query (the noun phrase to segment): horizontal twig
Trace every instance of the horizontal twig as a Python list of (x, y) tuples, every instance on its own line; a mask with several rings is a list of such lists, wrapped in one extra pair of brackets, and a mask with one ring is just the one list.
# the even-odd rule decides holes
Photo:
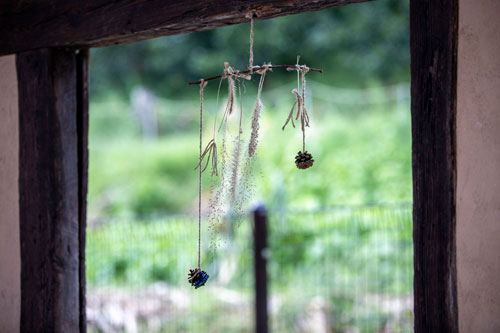
[[(296, 65), (270, 65), (266, 67), (269, 69), (282, 68), (293, 70), (297, 69), (296, 68)], [(227, 77), (227, 74), (223, 74), (204, 79), (204, 81), (216, 80), (217, 79)], [(250, 70), (244, 70), (242, 71), (236, 71), (235, 70), (234, 75), (243, 74), (247, 74), (251, 72)], [(252, 68), (252, 72), (256, 72), (260, 70), (265, 68), (266, 66), (255, 66)], [(318, 73), (323, 73), (323, 70), (321, 69), (312, 68), (308, 68), (309, 71), (320, 72)], [(190, 85), (200, 84), (202, 80), (197, 81), (187, 83)]]

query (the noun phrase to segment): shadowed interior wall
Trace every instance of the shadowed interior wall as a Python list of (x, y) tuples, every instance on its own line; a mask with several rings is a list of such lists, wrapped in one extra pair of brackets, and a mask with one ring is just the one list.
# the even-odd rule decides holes
[(459, 322), (460, 332), (500, 332), (500, 18), (500, 0), (460, 0), (459, 19), (457, 109), (457, 275)]
[(18, 158), (19, 152), (18, 141), (18, 93), (15, 55), (0, 57), (0, 332), (18, 332), (20, 316), (20, 256), (18, 178)]

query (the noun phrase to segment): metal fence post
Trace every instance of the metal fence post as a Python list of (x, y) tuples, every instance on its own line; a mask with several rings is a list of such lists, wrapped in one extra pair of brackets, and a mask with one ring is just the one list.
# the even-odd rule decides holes
[(267, 212), (263, 204), (260, 204), (255, 207), (253, 212), (254, 218), (254, 231), (253, 235), (254, 243), (254, 264), (255, 286), (255, 308), (256, 330), (257, 333), (268, 333), (268, 327), (267, 296), (267, 258), (266, 254), (267, 248)]

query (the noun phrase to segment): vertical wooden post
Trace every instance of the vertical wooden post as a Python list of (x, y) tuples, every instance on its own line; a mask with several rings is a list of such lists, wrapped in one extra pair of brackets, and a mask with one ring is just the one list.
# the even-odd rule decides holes
[(89, 62), (89, 50), (85, 49), (78, 52), (76, 56), (77, 86), (77, 119), (78, 141), (78, 172), (79, 224), (79, 290), (80, 332), (86, 332), (86, 282), (85, 259), (86, 231), (87, 192), (88, 184), (88, 100), (89, 96), (88, 87), (89, 78), (88, 74)]
[(254, 259), (255, 287), (255, 304), (256, 332), (263, 333), (268, 333), (267, 289), (267, 258), (266, 254), (267, 248), (267, 213), (265, 207), (262, 205), (258, 205), (254, 210)]
[(87, 153), (83, 146), (87, 144), (81, 138), (86, 129), (86, 93), (82, 94), (85, 84), (77, 84), (87, 77), (84, 71), (78, 69), (78, 63), (83, 64), (85, 56), (78, 61), (74, 51), (51, 49), (44, 49), (17, 54), (16, 61), (18, 76), (19, 104), (19, 184), (20, 206), (21, 270), (21, 332), (76, 332), (80, 331), (81, 303), (81, 237), (80, 219), (84, 217), (84, 204), (82, 200), (86, 181), (85, 165), (81, 159)]
[(455, 206), (456, 188), (456, 100), (458, 17), (458, 0), (410, 0), (410, 22), (412, 125), (413, 184), (414, 294), (415, 332), (458, 332), (458, 312), (457, 305), (455, 232), (456, 210)]

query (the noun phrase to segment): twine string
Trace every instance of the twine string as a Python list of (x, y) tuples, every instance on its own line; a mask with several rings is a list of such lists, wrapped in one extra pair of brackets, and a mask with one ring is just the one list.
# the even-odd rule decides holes
[(253, 53), (254, 33), (254, 25), (253, 12), (249, 12), (248, 14), (247, 12), (247, 17), (250, 16), (250, 39), (249, 60), (249, 65), (248, 67), (251, 75), (253, 72), (253, 64), (254, 58)]
[[(200, 166), (199, 171), (198, 206), (198, 269), (201, 270), (201, 205), (202, 183), (202, 169)], [(202, 79), (200, 85), (200, 126), (199, 131), (200, 137), (199, 148), (199, 152), (200, 164), (202, 159), (202, 147), (203, 125), (203, 96), (204, 88), (208, 82)]]
[(223, 78), (221, 78), (219, 82), (216, 99), (216, 106), (215, 111), (216, 109), (214, 120), (213, 135), (213, 139), (215, 142), (216, 134), (216, 130), (217, 116), (219, 101), (220, 91), (222, 83)]
[(306, 80), (305, 78), (306, 74), (309, 70), (308, 66), (303, 65), (300, 69), (301, 74), (302, 94), (302, 102), (301, 123), (302, 135), (303, 143), (303, 147), (302, 151), (305, 152), (305, 126), (309, 127), (309, 118), (305, 105)]
[[(216, 135), (216, 130), (217, 114), (214, 118), (214, 123), (213, 134), (212, 138), (208, 143), (203, 152), (199, 157), (199, 161), (194, 170), (201, 168), (202, 174), (207, 168), (211, 161), (211, 170), (212, 168), (211, 176), (218, 176), (217, 152)], [(217, 95), (216, 108), (217, 110), (218, 104), (219, 94), (222, 81), (222, 78), (219, 86)], [(206, 161), (203, 167), (203, 161), (206, 156)], [(207, 83), (205, 80), (205, 84)]]
[(237, 79), (238, 85), (238, 89), (240, 105), (240, 111), (239, 128), (239, 136), (240, 138), (243, 131), (242, 128), (243, 107), (242, 101), (241, 84), (241, 83), (239, 79)]

